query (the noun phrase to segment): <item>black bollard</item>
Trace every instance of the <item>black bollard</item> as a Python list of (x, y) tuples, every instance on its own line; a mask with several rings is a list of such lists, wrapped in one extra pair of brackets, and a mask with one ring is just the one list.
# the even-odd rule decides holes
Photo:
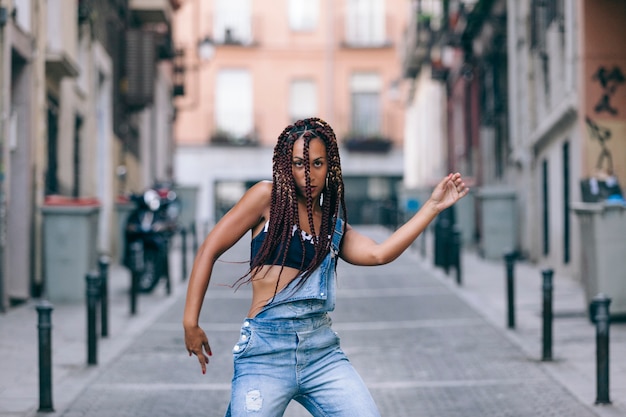
[(603, 294), (598, 294), (592, 301), (594, 316), (596, 327), (596, 367), (597, 375), (596, 384), (597, 394), (595, 404), (611, 404), (609, 397), (609, 339), (610, 321), (609, 306), (611, 302), (610, 298)]
[(504, 255), (504, 257), (506, 264), (506, 282), (507, 304), (507, 327), (511, 329), (515, 328), (515, 311), (514, 282), (514, 263), (516, 256), (515, 252), (509, 252)]
[(446, 275), (449, 275), (449, 273), (451, 262), (451, 255), (450, 251), (452, 240), (452, 223), (448, 219), (444, 219), (441, 224), (440, 237), (441, 241), (440, 244), (441, 258), (442, 266)]
[(131, 273), (131, 279), (129, 293), (130, 297), (130, 314), (135, 315), (137, 311), (137, 304), (138, 286), (139, 274), (141, 274), (143, 270), (143, 246), (141, 242), (133, 242), (130, 246), (131, 266), (132, 264)]
[(454, 225), (452, 229), (452, 263), (454, 266), (456, 274), (456, 282), (458, 286), (462, 285), (462, 279), (461, 256), (461, 248), (462, 244), (461, 239), (461, 232), (458, 226)]
[(197, 227), (195, 222), (191, 222), (190, 226), (190, 230), (192, 234), (192, 240), (193, 254), (197, 253), (198, 249), (198, 238)]
[(447, 260), (447, 240), (446, 242), (447, 234), (447, 230), (449, 226), (449, 222), (447, 218), (444, 217), (440, 218), (438, 217), (434, 225), (434, 265), (441, 267), (446, 268)]
[(553, 313), (553, 307), (552, 303), (553, 299), (553, 269), (545, 269), (542, 271), (543, 279), (542, 289), (543, 297), (543, 306), (542, 315), (543, 319), (542, 356), (543, 361), (552, 361), (552, 347)]
[(100, 289), (100, 276), (95, 271), (91, 271), (86, 276), (87, 288), (86, 292), (87, 300), (87, 365), (97, 365), (97, 308)]
[(36, 306), (38, 315), (39, 352), (39, 412), (54, 412), (52, 393), (52, 337), (51, 332), (52, 328), (51, 315), (53, 307), (48, 301), (44, 300)]
[(100, 294), (101, 310), (101, 337), (108, 337), (108, 273), (110, 261), (110, 257), (105, 255), (101, 255), (98, 261), (100, 278), (101, 282)]
[(181, 254), (182, 260), (182, 281), (185, 281), (187, 277), (187, 232), (186, 230), (183, 226), (180, 231), (181, 235), (181, 242), (182, 256)]

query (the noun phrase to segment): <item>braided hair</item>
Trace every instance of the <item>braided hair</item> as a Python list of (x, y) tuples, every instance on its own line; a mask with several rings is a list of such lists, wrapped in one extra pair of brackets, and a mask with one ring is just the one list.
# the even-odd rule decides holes
[[(313, 202), (310, 184), (310, 164), (305, 162), (305, 191), (307, 215), (315, 251), (314, 258), (305, 266), (304, 247), (302, 251), (303, 255), (300, 268), (303, 278), (299, 284), (303, 284), (305, 280), (323, 261), (330, 249), (333, 232), (339, 215), (347, 222), (344, 195), (344, 188), (337, 139), (331, 126), (320, 118), (306, 118), (286, 127), (280, 135), (274, 148), (273, 161), (273, 183), (271, 196), (269, 225), (266, 236), (256, 256), (252, 259), (249, 272), (237, 281), (242, 285), (251, 281), (251, 274), (258, 272), (272, 256), (277, 247), (288, 248), (294, 236), (298, 236), (301, 244), (305, 243), (300, 233), (293, 233), (293, 226), (299, 224), (298, 207), (296, 192), (296, 185), (292, 170), (293, 146), (300, 137), (304, 139), (304, 161), (309, 161), (309, 144), (312, 139), (319, 138), (324, 142), (326, 148), (328, 169), (327, 180), (321, 195), (322, 220), (319, 235), (315, 230), (313, 219)], [(283, 250), (280, 258), (281, 272), (288, 252)]]

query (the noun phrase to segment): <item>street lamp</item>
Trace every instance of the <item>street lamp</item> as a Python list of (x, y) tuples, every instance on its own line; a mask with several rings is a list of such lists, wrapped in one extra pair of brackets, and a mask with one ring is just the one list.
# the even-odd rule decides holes
[(189, 105), (182, 107), (178, 107), (179, 110), (183, 109), (187, 110), (194, 109), (198, 104), (199, 87), (201, 76), (199, 73), (201, 65), (210, 61), (215, 54), (215, 44), (212, 38), (208, 35), (197, 41), (196, 48), (196, 55), (197, 59), (191, 64), (185, 63), (185, 49), (178, 49), (175, 56), (173, 69), (174, 73), (174, 87), (173, 96), (185, 96), (185, 74), (191, 71), (195, 72), (196, 78), (196, 86), (194, 86), (194, 97)]
[(213, 57), (215, 53), (215, 45), (211, 37), (207, 35), (202, 39), (198, 41), (197, 51), (199, 58), (203, 61), (210, 61)]

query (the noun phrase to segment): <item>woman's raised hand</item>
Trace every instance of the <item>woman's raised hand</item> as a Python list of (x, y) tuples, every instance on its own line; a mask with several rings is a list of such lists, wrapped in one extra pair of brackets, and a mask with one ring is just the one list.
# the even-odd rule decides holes
[(434, 203), (436, 208), (441, 211), (451, 206), (464, 196), (468, 194), (469, 190), (462, 178), (460, 173), (454, 173), (447, 176), (436, 186), (431, 195), (430, 199)]

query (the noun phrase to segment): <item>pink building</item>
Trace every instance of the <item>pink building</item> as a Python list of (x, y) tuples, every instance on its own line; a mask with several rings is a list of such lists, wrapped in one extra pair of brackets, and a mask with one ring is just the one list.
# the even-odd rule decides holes
[(175, 137), (177, 142), (176, 177), (181, 184), (199, 188), (199, 219), (212, 220), (221, 199), (217, 178), (247, 182), (270, 177), (271, 147), (284, 126), (302, 117), (319, 116), (332, 124), (343, 147), (344, 175), (361, 178), (365, 189), (363, 198), (371, 201), (393, 197), (393, 183), (402, 177), (401, 149), (404, 129), (404, 107), (402, 91), (401, 46), (408, 18), (409, 4), (403, 0), (275, 0), (270, 3), (247, 0), (186, 0), (175, 16), (175, 42), (180, 51), (177, 79)]

